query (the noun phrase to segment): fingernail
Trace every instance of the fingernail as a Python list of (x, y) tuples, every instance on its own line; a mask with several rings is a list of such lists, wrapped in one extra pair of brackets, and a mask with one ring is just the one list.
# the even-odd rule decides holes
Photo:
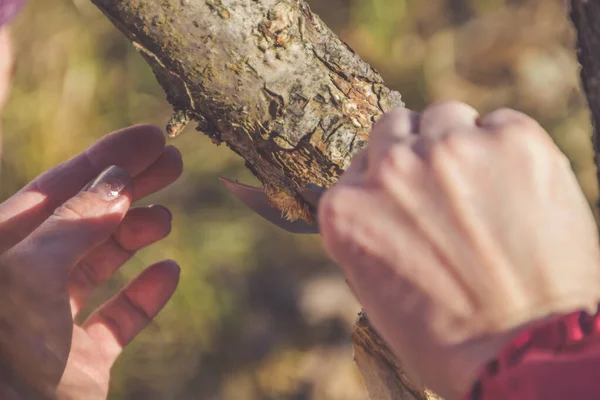
[(181, 271), (180, 267), (176, 261), (169, 259), (163, 261), (164, 265), (175, 272), (179, 275), (180, 275)]
[(95, 180), (91, 182), (83, 189), (84, 191), (98, 194), (106, 201), (111, 201), (119, 197), (124, 192), (131, 183), (131, 177), (127, 171), (117, 166), (110, 166), (101, 173), (98, 176)]
[(172, 221), (173, 217), (171, 211), (167, 208), (161, 205), (152, 205), (151, 207), (159, 210), (165, 214), (168, 218), (169, 221)]

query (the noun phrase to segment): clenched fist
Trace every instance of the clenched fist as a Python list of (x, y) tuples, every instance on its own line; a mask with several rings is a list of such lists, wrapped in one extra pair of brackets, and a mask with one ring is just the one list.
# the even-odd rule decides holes
[(462, 103), (444, 102), (432, 106), (419, 115), (405, 109), (397, 109), (382, 117), (373, 129), (368, 148), (355, 159), (351, 167), (321, 200), (319, 222), (327, 251), (343, 268), (351, 285), (375, 327), (413, 375), (445, 398), (456, 399), (467, 394), (481, 368), (521, 331), (553, 316), (580, 309), (594, 309), (600, 298), (600, 254), (595, 220), (567, 160), (543, 129), (532, 119), (516, 111), (503, 109), (481, 118), (474, 109)]

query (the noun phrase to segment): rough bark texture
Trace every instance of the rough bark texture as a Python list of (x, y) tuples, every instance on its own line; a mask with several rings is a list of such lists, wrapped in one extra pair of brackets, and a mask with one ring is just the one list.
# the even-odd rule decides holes
[(373, 331), (365, 314), (361, 313), (352, 335), (355, 361), (361, 372), (369, 395), (372, 400), (442, 400), (438, 396), (428, 390), (414, 380), (408, 377), (403, 370), (399, 360), (394, 357), (378, 334)]
[[(167, 128), (170, 135), (175, 136), (192, 120), (198, 123), (197, 129), (207, 134), (217, 143), (224, 143), (246, 160), (246, 165), (264, 184), (272, 202), (293, 219), (302, 218), (311, 221), (311, 212), (294, 190), (309, 185), (330, 186), (348, 166), (353, 156), (365, 146), (370, 129), (378, 116), (396, 106), (403, 106), (400, 94), (385, 87), (381, 76), (326, 27), (303, 0), (92, 0), (133, 43), (151, 66), (175, 112)], [(362, 371), (371, 400), (436, 398), (408, 380), (393, 355), (363, 317), (359, 321), (353, 335), (356, 362)]]
[(591, 112), (593, 131), (592, 137), (594, 150), (595, 162), (598, 167), (597, 172), (597, 178), (600, 186), (600, 67), (600, 1), (596, 0), (571, 0), (571, 18), (577, 31), (577, 54), (581, 67), (581, 78)]
[(274, 203), (287, 213), (291, 219), (312, 217), (293, 189), (310, 183), (326, 187), (335, 182), (357, 152), (364, 147), (371, 126), (377, 116), (395, 106), (403, 105), (399, 93), (386, 89), (380, 76), (324, 25), (303, 0), (244, 0), (240, 1), (202, 0), (92, 0), (137, 47), (151, 66), (176, 112), (167, 129), (175, 136), (190, 119), (198, 122), (198, 129), (208, 135), (217, 143), (223, 142), (246, 160), (247, 167), (262, 181)]

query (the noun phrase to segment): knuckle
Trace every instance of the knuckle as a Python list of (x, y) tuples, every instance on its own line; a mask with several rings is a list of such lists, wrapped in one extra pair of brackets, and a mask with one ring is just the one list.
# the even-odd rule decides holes
[(534, 119), (523, 113), (507, 107), (503, 107), (492, 112), (485, 116), (482, 120), (484, 126), (493, 129), (491, 130), (497, 129), (501, 130), (506, 127), (519, 127), (519, 129), (540, 129), (541, 127)]
[(375, 124), (370, 135), (370, 140), (382, 138), (394, 138), (394, 139), (407, 136), (411, 133), (415, 133), (418, 129), (418, 114), (411, 110), (404, 108), (396, 108), (382, 115)]
[(373, 164), (371, 179), (376, 183), (387, 183), (390, 179), (395, 180), (402, 176), (410, 174), (413, 166), (415, 157), (414, 153), (410, 147), (402, 145), (391, 145)]
[(506, 120), (513, 119), (514, 116), (519, 114), (517, 111), (508, 107), (502, 107), (497, 109), (496, 109), (488, 114), (487, 118), (488, 117), (500, 120)]
[(401, 107), (397, 107), (383, 114), (377, 121), (374, 127), (375, 128), (388, 125), (392, 125), (400, 121), (403, 121), (412, 117), (416, 113), (406, 108)]
[(499, 151), (504, 153), (511, 158), (515, 158), (532, 167), (543, 165), (547, 166), (556, 165), (560, 165), (564, 167), (571, 168), (571, 164), (568, 158), (553, 141), (549, 134), (541, 127), (523, 130), (516, 127), (506, 129), (499, 133), (501, 139), (501, 143)]
[(501, 134), (508, 135), (513, 135), (529, 137), (548, 138), (549, 136), (545, 130), (537, 121), (525, 114), (509, 108), (501, 108), (501, 109), (494, 111), (483, 119), (484, 125), (490, 126), (494, 130)]
[(435, 102), (425, 109), (424, 113), (437, 112), (441, 110), (445, 110), (449, 112), (455, 110), (463, 110), (465, 109), (472, 110), (472, 107), (465, 103), (460, 101), (454, 100), (442, 100)]
[(513, 128), (508, 131), (512, 131), (514, 135), (521, 135), (527, 140), (534, 140), (540, 143), (544, 143), (548, 144), (552, 141), (550, 137), (544, 129), (540, 125), (535, 122), (529, 122), (524, 121), (513, 125)]
[(429, 162), (431, 141), (424, 138), (423, 140), (417, 140), (410, 146), (398, 145), (390, 147), (374, 166), (368, 170), (367, 177), (368, 182), (371, 187), (389, 194), (394, 193), (401, 187), (418, 187), (419, 183), (424, 177)]
[(503, 142), (512, 149), (521, 153), (521, 155), (528, 156), (557, 153), (559, 153), (558, 149), (551, 138), (543, 128), (537, 124), (516, 124), (508, 126), (502, 130), (499, 134)]

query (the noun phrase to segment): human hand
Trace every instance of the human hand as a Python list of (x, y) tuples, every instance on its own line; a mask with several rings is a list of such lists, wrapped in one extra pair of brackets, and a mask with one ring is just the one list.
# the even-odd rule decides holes
[(110, 369), (124, 347), (142, 330), (167, 302), (178, 283), (179, 268), (173, 261), (164, 261), (150, 266), (114, 297), (98, 309), (80, 326), (74, 324), (74, 319), (96, 288), (104, 282), (138, 250), (165, 237), (171, 229), (171, 214), (161, 206), (130, 208), (131, 203), (163, 188), (178, 178), (182, 170), (181, 154), (174, 147), (165, 145), (164, 136), (158, 128), (150, 126), (136, 126), (108, 135), (81, 154), (45, 173), (0, 205), (0, 365), (0, 394), (11, 400), (50, 397), (58, 384), (57, 399), (105, 399), (108, 392)]
[(600, 255), (597, 230), (593, 216), (566, 158), (535, 120), (513, 110), (502, 109), (480, 118), (475, 110), (461, 103), (445, 102), (428, 107), (421, 115), (399, 108), (384, 116), (374, 127), (367, 150), (356, 157), (350, 168), (321, 199), (319, 221), (326, 249), (341, 266), (372, 323), (413, 376), (447, 399), (457, 399), (468, 392), (481, 368), (523, 329), (544, 319), (579, 309), (595, 310), (600, 296)]

